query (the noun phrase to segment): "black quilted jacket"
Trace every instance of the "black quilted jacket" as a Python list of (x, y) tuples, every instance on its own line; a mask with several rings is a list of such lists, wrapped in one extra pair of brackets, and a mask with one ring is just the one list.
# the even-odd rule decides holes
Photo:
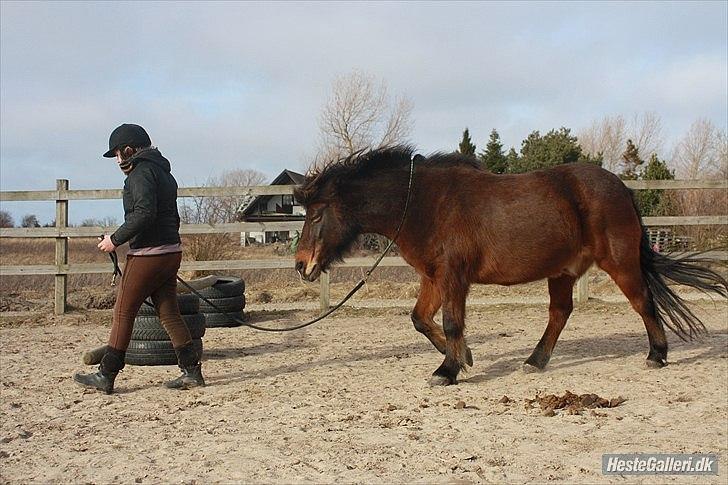
[(134, 167), (126, 178), (123, 190), (124, 222), (111, 237), (113, 244), (119, 246), (127, 242), (132, 249), (178, 243), (180, 242), (179, 230), (180, 220), (176, 202), (177, 192), (177, 183), (172, 175), (169, 161), (154, 147), (137, 152), (131, 159)]

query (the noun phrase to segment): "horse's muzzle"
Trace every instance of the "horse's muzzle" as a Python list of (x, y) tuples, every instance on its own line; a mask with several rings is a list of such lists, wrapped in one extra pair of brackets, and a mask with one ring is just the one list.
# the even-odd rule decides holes
[(295, 269), (303, 279), (312, 282), (316, 280), (321, 274), (320, 265), (313, 261), (307, 263), (301, 260), (296, 261)]

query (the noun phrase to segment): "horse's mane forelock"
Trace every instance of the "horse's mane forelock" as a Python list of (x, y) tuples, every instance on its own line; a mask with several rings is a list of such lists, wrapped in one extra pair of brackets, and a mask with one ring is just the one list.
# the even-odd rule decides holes
[(306, 205), (316, 199), (320, 191), (327, 182), (345, 177), (360, 176), (383, 168), (408, 167), (413, 156), (417, 157), (415, 161), (415, 171), (419, 167), (461, 166), (477, 170), (483, 170), (481, 164), (473, 157), (465, 156), (457, 152), (450, 153), (436, 152), (425, 157), (414, 155), (416, 149), (410, 145), (397, 145), (357, 153), (345, 158), (333, 161), (307, 174), (302, 185), (294, 190), (294, 195), (299, 202)]

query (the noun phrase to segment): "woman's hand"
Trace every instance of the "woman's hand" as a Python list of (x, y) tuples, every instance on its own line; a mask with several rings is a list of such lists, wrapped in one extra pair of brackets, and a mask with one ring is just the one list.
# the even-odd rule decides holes
[(110, 236), (104, 234), (103, 239), (99, 238), (100, 239), (101, 239), (97, 246), (100, 250), (109, 253), (115, 251), (116, 247), (112, 242)]

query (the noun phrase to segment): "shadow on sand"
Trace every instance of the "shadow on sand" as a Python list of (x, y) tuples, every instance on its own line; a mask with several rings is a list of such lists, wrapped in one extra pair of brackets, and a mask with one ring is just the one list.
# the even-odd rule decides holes
[[(588, 337), (560, 341), (557, 345), (554, 354), (555, 360), (543, 371), (567, 369), (591, 362), (607, 362), (642, 354), (646, 357), (649, 350), (645, 333), (630, 332), (612, 335), (608, 337)], [(210, 384), (225, 385), (247, 380), (271, 377), (283, 374), (304, 372), (309, 369), (330, 365), (345, 365), (356, 362), (401, 358), (426, 353), (437, 354), (433, 347), (426, 342), (391, 346), (371, 352), (362, 350), (341, 356), (320, 359), (312, 362), (287, 364), (258, 371), (244, 371), (210, 379)], [(476, 355), (491, 362), (483, 371), (462, 380), (461, 382), (478, 383), (522, 371), (522, 365), (534, 347), (523, 347), (496, 354), (488, 354), (487, 342), (505, 337), (498, 333), (471, 335), (468, 340)], [(723, 358), (728, 354), (728, 332), (718, 331), (692, 342), (671, 341), (671, 351), (682, 350), (699, 350), (699, 354), (669, 362), (674, 365), (686, 364), (710, 359)], [(233, 358), (241, 354), (247, 355), (294, 350), (300, 346), (292, 343), (270, 344), (237, 349), (210, 349), (210, 353), (225, 359), (228, 354)]]

